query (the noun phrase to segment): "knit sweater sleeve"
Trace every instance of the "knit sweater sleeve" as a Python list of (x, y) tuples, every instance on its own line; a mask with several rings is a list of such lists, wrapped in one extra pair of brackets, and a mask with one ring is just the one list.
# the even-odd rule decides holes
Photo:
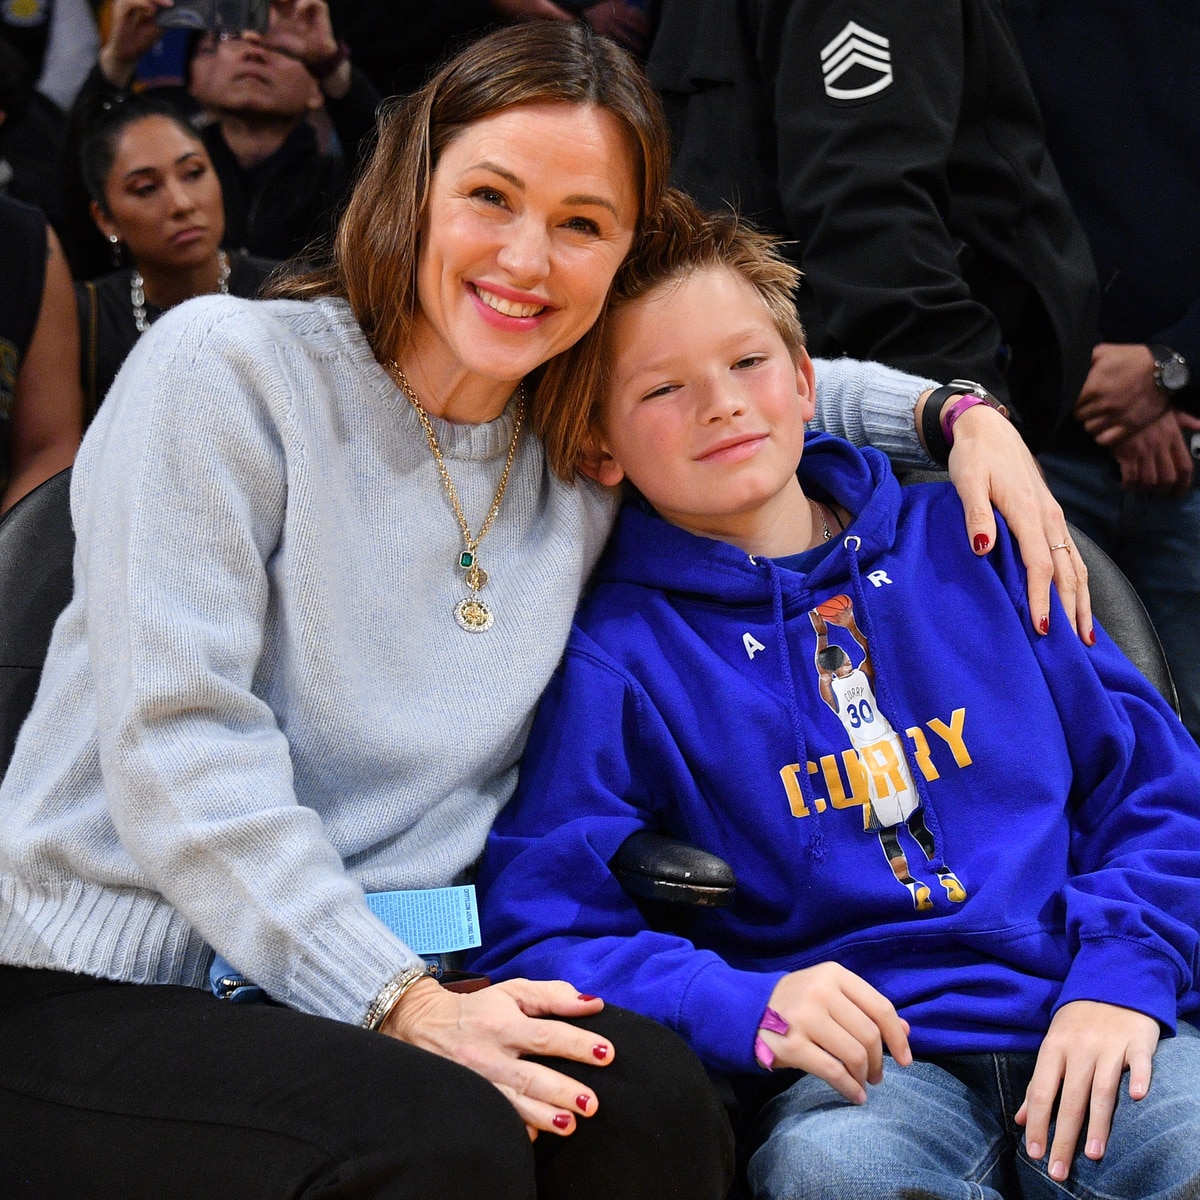
[(477, 879), (484, 946), (470, 966), (497, 977), (565, 978), (574, 986), (662, 1022), (681, 1035), (706, 1065), (718, 1070), (744, 1073), (758, 1070), (752, 1053), (755, 1031), (782, 971), (741, 970), (680, 936), (651, 930), (608, 866), (612, 856), (631, 833), (655, 825), (671, 798), (671, 762), (679, 756), (646, 694), (595, 645), (575, 631), (563, 664), (543, 696), (525, 752), (517, 793), (493, 826)]
[(817, 390), (814, 426), (825, 432), (840, 436), (858, 446), (871, 445), (885, 453), (896, 466), (930, 468), (936, 465), (923, 448), (917, 434), (913, 412), (919, 395), (937, 384), (879, 363), (840, 358), (814, 360)]
[[(121, 371), (79, 458), (72, 499), (77, 538), (76, 586), (86, 588), (88, 650), (95, 684), (99, 750), (109, 811), (122, 843), (149, 881), (215, 949), (283, 1004), (336, 1019), (357, 1021), (388, 978), (419, 960), (370, 913), (314, 811), (296, 800), (287, 732), (255, 688), (257, 665), (268, 637), (288, 637), (288, 618), (268, 567), (284, 536), (290, 474), (302, 468), (288, 376), (274, 350), (271, 320), (239, 301), (215, 298), (180, 306), (151, 327)], [(288, 592), (303, 604), (302, 580)]]

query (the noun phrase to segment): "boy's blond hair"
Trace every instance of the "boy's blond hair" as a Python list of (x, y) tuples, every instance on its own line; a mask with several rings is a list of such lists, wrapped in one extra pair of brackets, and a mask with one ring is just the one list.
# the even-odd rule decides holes
[[(572, 428), (547, 450), (553, 468), (560, 476), (565, 468), (575, 471), (597, 421), (607, 379), (607, 357), (599, 352), (605, 341), (609, 314), (663, 285), (708, 268), (723, 267), (735, 272), (754, 288), (794, 360), (805, 345), (805, 335), (793, 304), (802, 273), (783, 257), (778, 250), (779, 240), (754, 228), (732, 211), (707, 213), (682, 191), (669, 187), (659, 208), (636, 238), (633, 248), (615, 277), (605, 309), (595, 326), (562, 357), (567, 361), (576, 356), (601, 363), (599, 372), (574, 373), (585, 391), (569, 420)], [(568, 464), (559, 457), (568, 446), (573, 456)]]
[(638, 238), (630, 254), (619, 270), (610, 291), (609, 311), (636, 300), (671, 280), (680, 280), (700, 270), (723, 267), (736, 273), (754, 288), (793, 358), (805, 346), (805, 335), (795, 309), (795, 296), (802, 272), (779, 253), (780, 240), (759, 231), (731, 211), (706, 213), (682, 191), (670, 188), (659, 211)]

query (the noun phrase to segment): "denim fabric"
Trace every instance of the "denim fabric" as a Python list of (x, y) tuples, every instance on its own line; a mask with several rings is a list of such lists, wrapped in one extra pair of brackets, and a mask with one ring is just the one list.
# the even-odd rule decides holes
[(806, 1075), (763, 1107), (755, 1134), (760, 1143), (749, 1161), (749, 1179), (755, 1200), (1050, 1200), (1193, 1200), (1200, 1195), (1200, 1032), (1181, 1021), (1178, 1036), (1159, 1042), (1149, 1094), (1137, 1103), (1129, 1099), (1125, 1074), (1105, 1157), (1096, 1163), (1077, 1152), (1067, 1181), (1057, 1184), (1047, 1177), (1048, 1160), (1033, 1162), (1025, 1155), (1022, 1129), (1013, 1123), (1036, 1061), (1033, 1054), (961, 1055), (922, 1060), (905, 1070), (888, 1059), (882, 1084), (870, 1088), (865, 1106), (849, 1105), (828, 1084)]
[(1195, 485), (1181, 498), (1151, 495), (1123, 489), (1111, 460), (1059, 454), (1045, 454), (1039, 457), (1049, 486), (1069, 520), (1100, 545), (1130, 579), (1146, 607), (1162, 643), (1179, 695), (1183, 721), (1194, 738), (1200, 743), (1200, 507), (1200, 489)]

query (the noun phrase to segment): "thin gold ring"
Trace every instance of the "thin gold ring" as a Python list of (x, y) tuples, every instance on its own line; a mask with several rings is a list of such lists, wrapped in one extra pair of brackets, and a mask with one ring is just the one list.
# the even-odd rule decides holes
[(1069, 540), (1061, 543), (1049, 546), (1049, 550), (1052, 552), (1060, 550), (1070, 550), (1070, 544)]

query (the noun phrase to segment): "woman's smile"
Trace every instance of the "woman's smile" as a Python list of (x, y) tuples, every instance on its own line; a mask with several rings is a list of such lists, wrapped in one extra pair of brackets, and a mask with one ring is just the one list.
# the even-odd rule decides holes
[[(547, 303), (534, 297), (523, 297), (499, 287), (473, 283), (468, 285), (482, 305), (492, 312), (503, 318), (526, 320), (537, 317), (551, 308)], [(488, 319), (488, 314), (484, 313), (485, 319)]]

